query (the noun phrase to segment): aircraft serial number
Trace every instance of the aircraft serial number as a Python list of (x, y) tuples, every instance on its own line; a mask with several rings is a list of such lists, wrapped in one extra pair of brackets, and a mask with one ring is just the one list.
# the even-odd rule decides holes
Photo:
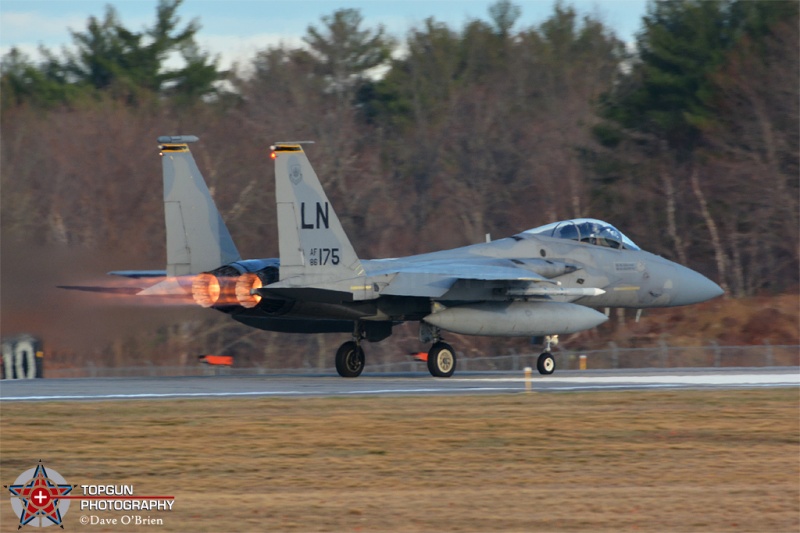
[(340, 261), (339, 248), (311, 248), (309, 252), (309, 262), (310, 266), (323, 266), (329, 264), (334, 265), (338, 265)]

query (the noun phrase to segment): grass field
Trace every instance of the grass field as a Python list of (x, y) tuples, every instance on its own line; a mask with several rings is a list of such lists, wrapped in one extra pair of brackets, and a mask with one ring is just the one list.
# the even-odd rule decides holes
[[(142, 402), (4, 403), (0, 412), (0, 473), (5, 486), (40, 460), (74, 484), (133, 484), (136, 494), (175, 495), (173, 512), (81, 512), (76, 501), (64, 520), (66, 531), (133, 531), (134, 526), (81, 526), (81, 514), (117, 519), (124, 514), (163, 519), (163, 524), (139, 528), (155, 531), (712, 531), (795, 532), (800, 531), (800, 395), (794, 388), (726, 391), (629, 392), (446, 397), (146, 401)], [(19, 522), (7, 500), (0, 503), (0, 530), (15, 531)]]

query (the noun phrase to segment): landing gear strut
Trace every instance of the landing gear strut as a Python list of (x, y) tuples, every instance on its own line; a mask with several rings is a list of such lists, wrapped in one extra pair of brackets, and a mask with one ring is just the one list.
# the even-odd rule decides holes
[(360, 342), (363, 337), (363, 333), (360, 324), (356, 323), (353, 335), (353, 340), (343, 343), (338, 350), (335, 358), (336, 370), (341, 377), (350, 378), (354, 378), (360, 376), (365, 366), (365, 355), (363, 349), (360, 345)]
[(451, 346), (443, 341), (440, 334), (440, 330), (421, 321), (420, 326), (420, 342), (434, 342), (428, 353), (427, 362), (428, 369), (432, 376), (445, 378), (452, 376), (455, 371), (456, 365), (456, 357), (455, 352)]
[(545, 337), (545, 345), (544, 352), (538, 357), (537, 364), (537, 369), (540, 374), (545, 375), (550, 375), (555, 371), (556, 367), (555, 360), (551, 352), (552, 346), (558, 345), (558, 336), (556, 335)]

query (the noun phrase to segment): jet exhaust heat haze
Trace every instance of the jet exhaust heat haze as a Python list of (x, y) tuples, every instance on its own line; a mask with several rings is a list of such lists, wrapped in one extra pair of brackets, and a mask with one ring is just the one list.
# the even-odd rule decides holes
[(408, 321), (419, 322), (419, 341), (430, 344), (426, 366), (434, 377), (450, 377), (456, 369), (456, 351), (442, 339), (442, 331), (484, 336), (541, 336), (548, 339), (536, 366), (542, 375), (555, 371), (550, 338), (597, 327), (608, 319), (599, 309), (617, 307), (638, 309), (687, 305), (709, 300), (724, 293), (718, 285), (697, 272), (642, 250), (612, 225), (596, 219), (583, 218), (551, 223), (502, 239), (449, 250), (398, 258), (365, 260), (357, 256), (306, 155), (302, 142), (276, 142), (269, 153), (274, 163), (280, 258), (242, 259), (214, 203), (189, 148), (196, 136), (165, 136), (158, 139), (163, 165), (167, 258), (166, 270), (110, 272), (135, 282), (123, 287), (64, 287), (75, 289), (131, 295), (141, 298), (190, 303), (222, 312), (248, 326), (270, 331), (304, 333), (342, 332), (351, 334), (353, 339), (342, 344), (335, 356), (336, 369), (342, 377), (358, 377), (366, 364), (362, 341), (378, 342), (390, 336), (395, 325)]

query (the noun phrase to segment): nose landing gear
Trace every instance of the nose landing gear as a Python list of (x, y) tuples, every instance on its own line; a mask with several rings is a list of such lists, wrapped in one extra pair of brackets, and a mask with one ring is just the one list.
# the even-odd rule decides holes
[(544, 352), (538, 357), (537, 364), (537, 369), (540, 374), (545, 375), (550, 375), (555, 371), (556, 365), (555, 360), (551, 352), (552, 347), (558, 344), (558, 336), (556, 335), (545, 337), (545, 343)]

